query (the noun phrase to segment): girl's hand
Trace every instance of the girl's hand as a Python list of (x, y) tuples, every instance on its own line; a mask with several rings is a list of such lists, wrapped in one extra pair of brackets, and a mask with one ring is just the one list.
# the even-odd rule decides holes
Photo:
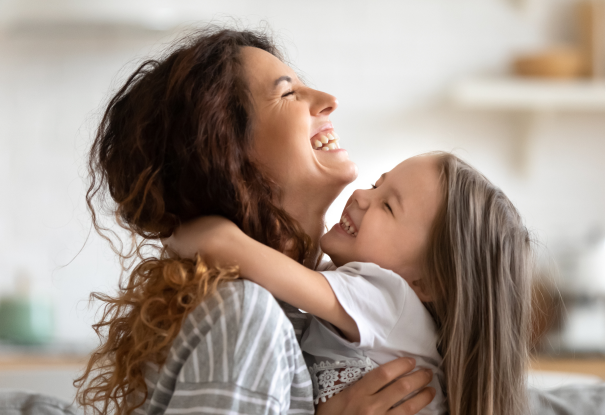
[[(435, 394), (435, 389), (427, 387), (433, 376), (432, 372), (428, 370), (420, 370), (411, 374), (404, 375), (415, 368), (415, 359), (401, 358), (385, 364), (368, 373), (358, 382), (317, 406), (316, 415), (337, 415), (341, 414), (362, 415), (379, 415), (383, 414), (396, 415), (411, 415), (416, 414), (431, 402)], [(423, 388), (418, 394), (392, 409), (391, 407), (412, 392)]]
[(232, 222), (220, 216), (205, 216), (193, 220), (182, 225), (168, 238), (161, 241), (165, 247), (182, 258), (194, 258), (197, 253), (205, 260), (220, 260), (224, 253), (228, 248), (231, 241), (245, 234)]

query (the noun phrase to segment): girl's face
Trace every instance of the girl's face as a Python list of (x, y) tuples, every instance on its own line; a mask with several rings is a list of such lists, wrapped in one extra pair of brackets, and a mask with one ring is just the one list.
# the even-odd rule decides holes
[[(303, 84), (291, 68), (269, 53), (257, 48), (243, 47), (242, 54), (247, 79), (253, 100), (255, 113), (253, 126), (254, 148), (253, 156), (262, 171), (280, 186), (284, 204), (288, 206), (298, 202), (302, 208), (315, 198), (326, 198), (326, 208), (348, 183), (352, 182), (357, 176), (357, 168), (343, 148), (339, 148), (329, 116), (338, 106), (336, 98), (326, 93), (314, 90)], [(326, 151), (317, 144), (325, 144)]]
[(375, 263), (383, 268), (391, 270), (402, 276), (415, 291), (421, 300), (427, 301), (431, 300), (420, 288), (417, 282), (421, 277), (421, 266), (428, 244), (432, 225), (437, 215), (442, 199), (442, 193), (436, 159), (432, 156), (418, 156), (406, 160), (381, 177), (371, 189), (356, 190), (349, 199), (342, 215), (341, 221), (321, 238), (321, 249), (329, 255), (337, 267), (352, 261)]

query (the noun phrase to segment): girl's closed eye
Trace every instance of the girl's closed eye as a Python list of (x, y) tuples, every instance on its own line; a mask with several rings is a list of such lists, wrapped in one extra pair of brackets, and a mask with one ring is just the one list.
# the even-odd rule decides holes
[[(389, 211), (393, 216), (395, 216), (392, 209), (389, 204), (388, 202), (383, 202), (384, 205)], [(371, 184), (371, 189), (373, 190), (378, 188), (379, 187), (374, 184)]]
[(294, 90), (291, 90), (285, 93), (280, 97), (284, 98), (287, 97), (291, 95), (294, 95)]
[(384, 202), (384, 205), (389, 211), (392, 215), (393, 216), (395, 216), (392, 209), (389, 204), (390, 203)]

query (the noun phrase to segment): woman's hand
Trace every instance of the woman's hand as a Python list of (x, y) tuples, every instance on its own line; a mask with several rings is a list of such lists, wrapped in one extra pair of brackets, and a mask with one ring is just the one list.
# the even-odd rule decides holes
[[(431, 402), (436, 393), (433, 388), (427, 387), (433, 376), (432, 371), (423, 369), (408, 375), (405, 375), (416, 367), (414, 359), (406, 358), (400, 358), (385, 364), (368, 373), (361, 380), (319, 405), (316, 410), (316, 415), (338, 415), (342, 414), (361, 415), (379, 415), (383, 414), (398, 415), (411, 415), (416, 414)], [(423, 388), (418, 394), (392, 409), (392, 407), (410, 393)]]
[(170, 237), (161, 241), (171, 252), (182, 258), (194, 258), (197, 253), (205, 260), (221, 260), (222, 254), (227, 251), (230, 243), (240, 236), (245, 236), (243, 232), (232, 222), (220, 216), (205, 216), (193, 220), (182, 225)]

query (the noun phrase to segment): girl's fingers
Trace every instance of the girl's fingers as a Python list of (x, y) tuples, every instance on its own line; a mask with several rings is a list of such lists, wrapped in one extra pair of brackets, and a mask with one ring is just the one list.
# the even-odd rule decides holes
[[(397, 378), (404, 375), (414, 369), (416, 363), (414, 359), (410, 358), (400, 358), (389, 362), (371, 371), (362, 378), (362, 379), (351, 386), (356, 392), (366, 395), (373, 395), (382, 389)], [(422, 387), (423, 385), (418, 386)], [(405, 395), (400, 396), (404, 397)]]
[(427, 369), (422, 369), (410, 374), (399, 378), (379, 392), (375, 396), (379, 398), (380, 401), (384, 403), (387, 409), (388, 409), (399, 402), (405, 397), (415, 391), (419, 390), (428, 385), (433, 377), (433, 373)]
[(404, 402), (400, 405), (392, 409), (387, 412), (388, 415), (413, 415), (418, 413), (422, 409), (426, 407), (434, 398), (436, 393), (435, 389), (430, 387), (426, 387), (416, 395)]

